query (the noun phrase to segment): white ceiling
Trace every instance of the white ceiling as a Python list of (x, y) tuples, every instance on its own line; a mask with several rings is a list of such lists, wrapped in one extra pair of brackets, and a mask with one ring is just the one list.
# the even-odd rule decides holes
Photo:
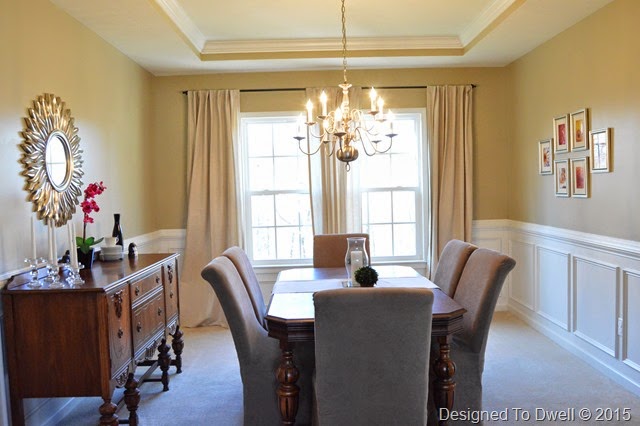
[[(235, 0), (49, 0), (55, 4), (154, 75), (172, 75), (229, 72), (342, 69), (340, 0)], [(359, 0), (346, 0), (348, 68), (477, 67), (505, 66), (613, 0), (395, 0), (391, 1)]]

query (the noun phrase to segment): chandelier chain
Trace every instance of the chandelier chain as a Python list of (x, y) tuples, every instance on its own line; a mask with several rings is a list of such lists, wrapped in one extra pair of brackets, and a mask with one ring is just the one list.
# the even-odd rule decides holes
[(341, 4), (342, 24), (342, 44), (343, 66), (343, 75), (344, 83), (347, 84), (347, 44), (346, 33), (345, 0), (342, 0)]

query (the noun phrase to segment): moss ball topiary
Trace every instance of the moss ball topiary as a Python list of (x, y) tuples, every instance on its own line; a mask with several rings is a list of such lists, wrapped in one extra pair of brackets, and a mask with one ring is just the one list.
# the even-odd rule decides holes
[(378, 274), (376, 270), (369, 266), (365, 266), (356, 270), (354, 274), (355, 281), (363, 287), (373, 287), (377, 283), (378, 279)]

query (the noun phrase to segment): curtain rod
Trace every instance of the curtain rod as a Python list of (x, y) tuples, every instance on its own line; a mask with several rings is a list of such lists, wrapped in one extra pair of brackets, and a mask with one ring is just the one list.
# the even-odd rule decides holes
[[(242, 93), (273, 92), (296, 91), (305, 91), (307, 88), (266, 88), (262, 89), (240, 89), (239, 92)], [(381, 86), (377, 88), (380, 89), (385, 90), (392, 89), (394, 90), (399, 89), (424, 89), (429, 86), (424, 85), (419, 86)], [(476, 88), (476, 84), (471, 84), (472, 88)], [(372, 87), (362, 87), (362, 89), (369, 89)], [(186, 94), (189, 92), (186, 90), (181, 93)], [(204, 90), (203, 88), (198, 90)]]

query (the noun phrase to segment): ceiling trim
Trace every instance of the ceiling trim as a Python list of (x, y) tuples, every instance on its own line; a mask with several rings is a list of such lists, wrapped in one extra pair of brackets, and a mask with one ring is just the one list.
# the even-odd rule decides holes
[(206, 42), (206, 38), (184, 10), (175, 0), (154, 0), (157, 5), (177, 28), (197, 52), (202, 52)]
[[(342, 51), (341, 38), (319, 38), (317, 39), (275, 40), (247, 40), (225, 41), (207, 41), (201, 53), (207, 55), (246, 53), (304, 52)], [(347, 50), (350, 51), (400, 50), (460, 49), (464, 47), (457, 37), (396, 37), (392, 38), (348, 38)]]
[(517, 0), (496, 0), (485, 9), (482, 12), (460, 35), (460, 39), (463, 45), (466, 46), (471, 42), (493, 23), (495, 21), (499, 19), (503, 13), (511, 7)]

